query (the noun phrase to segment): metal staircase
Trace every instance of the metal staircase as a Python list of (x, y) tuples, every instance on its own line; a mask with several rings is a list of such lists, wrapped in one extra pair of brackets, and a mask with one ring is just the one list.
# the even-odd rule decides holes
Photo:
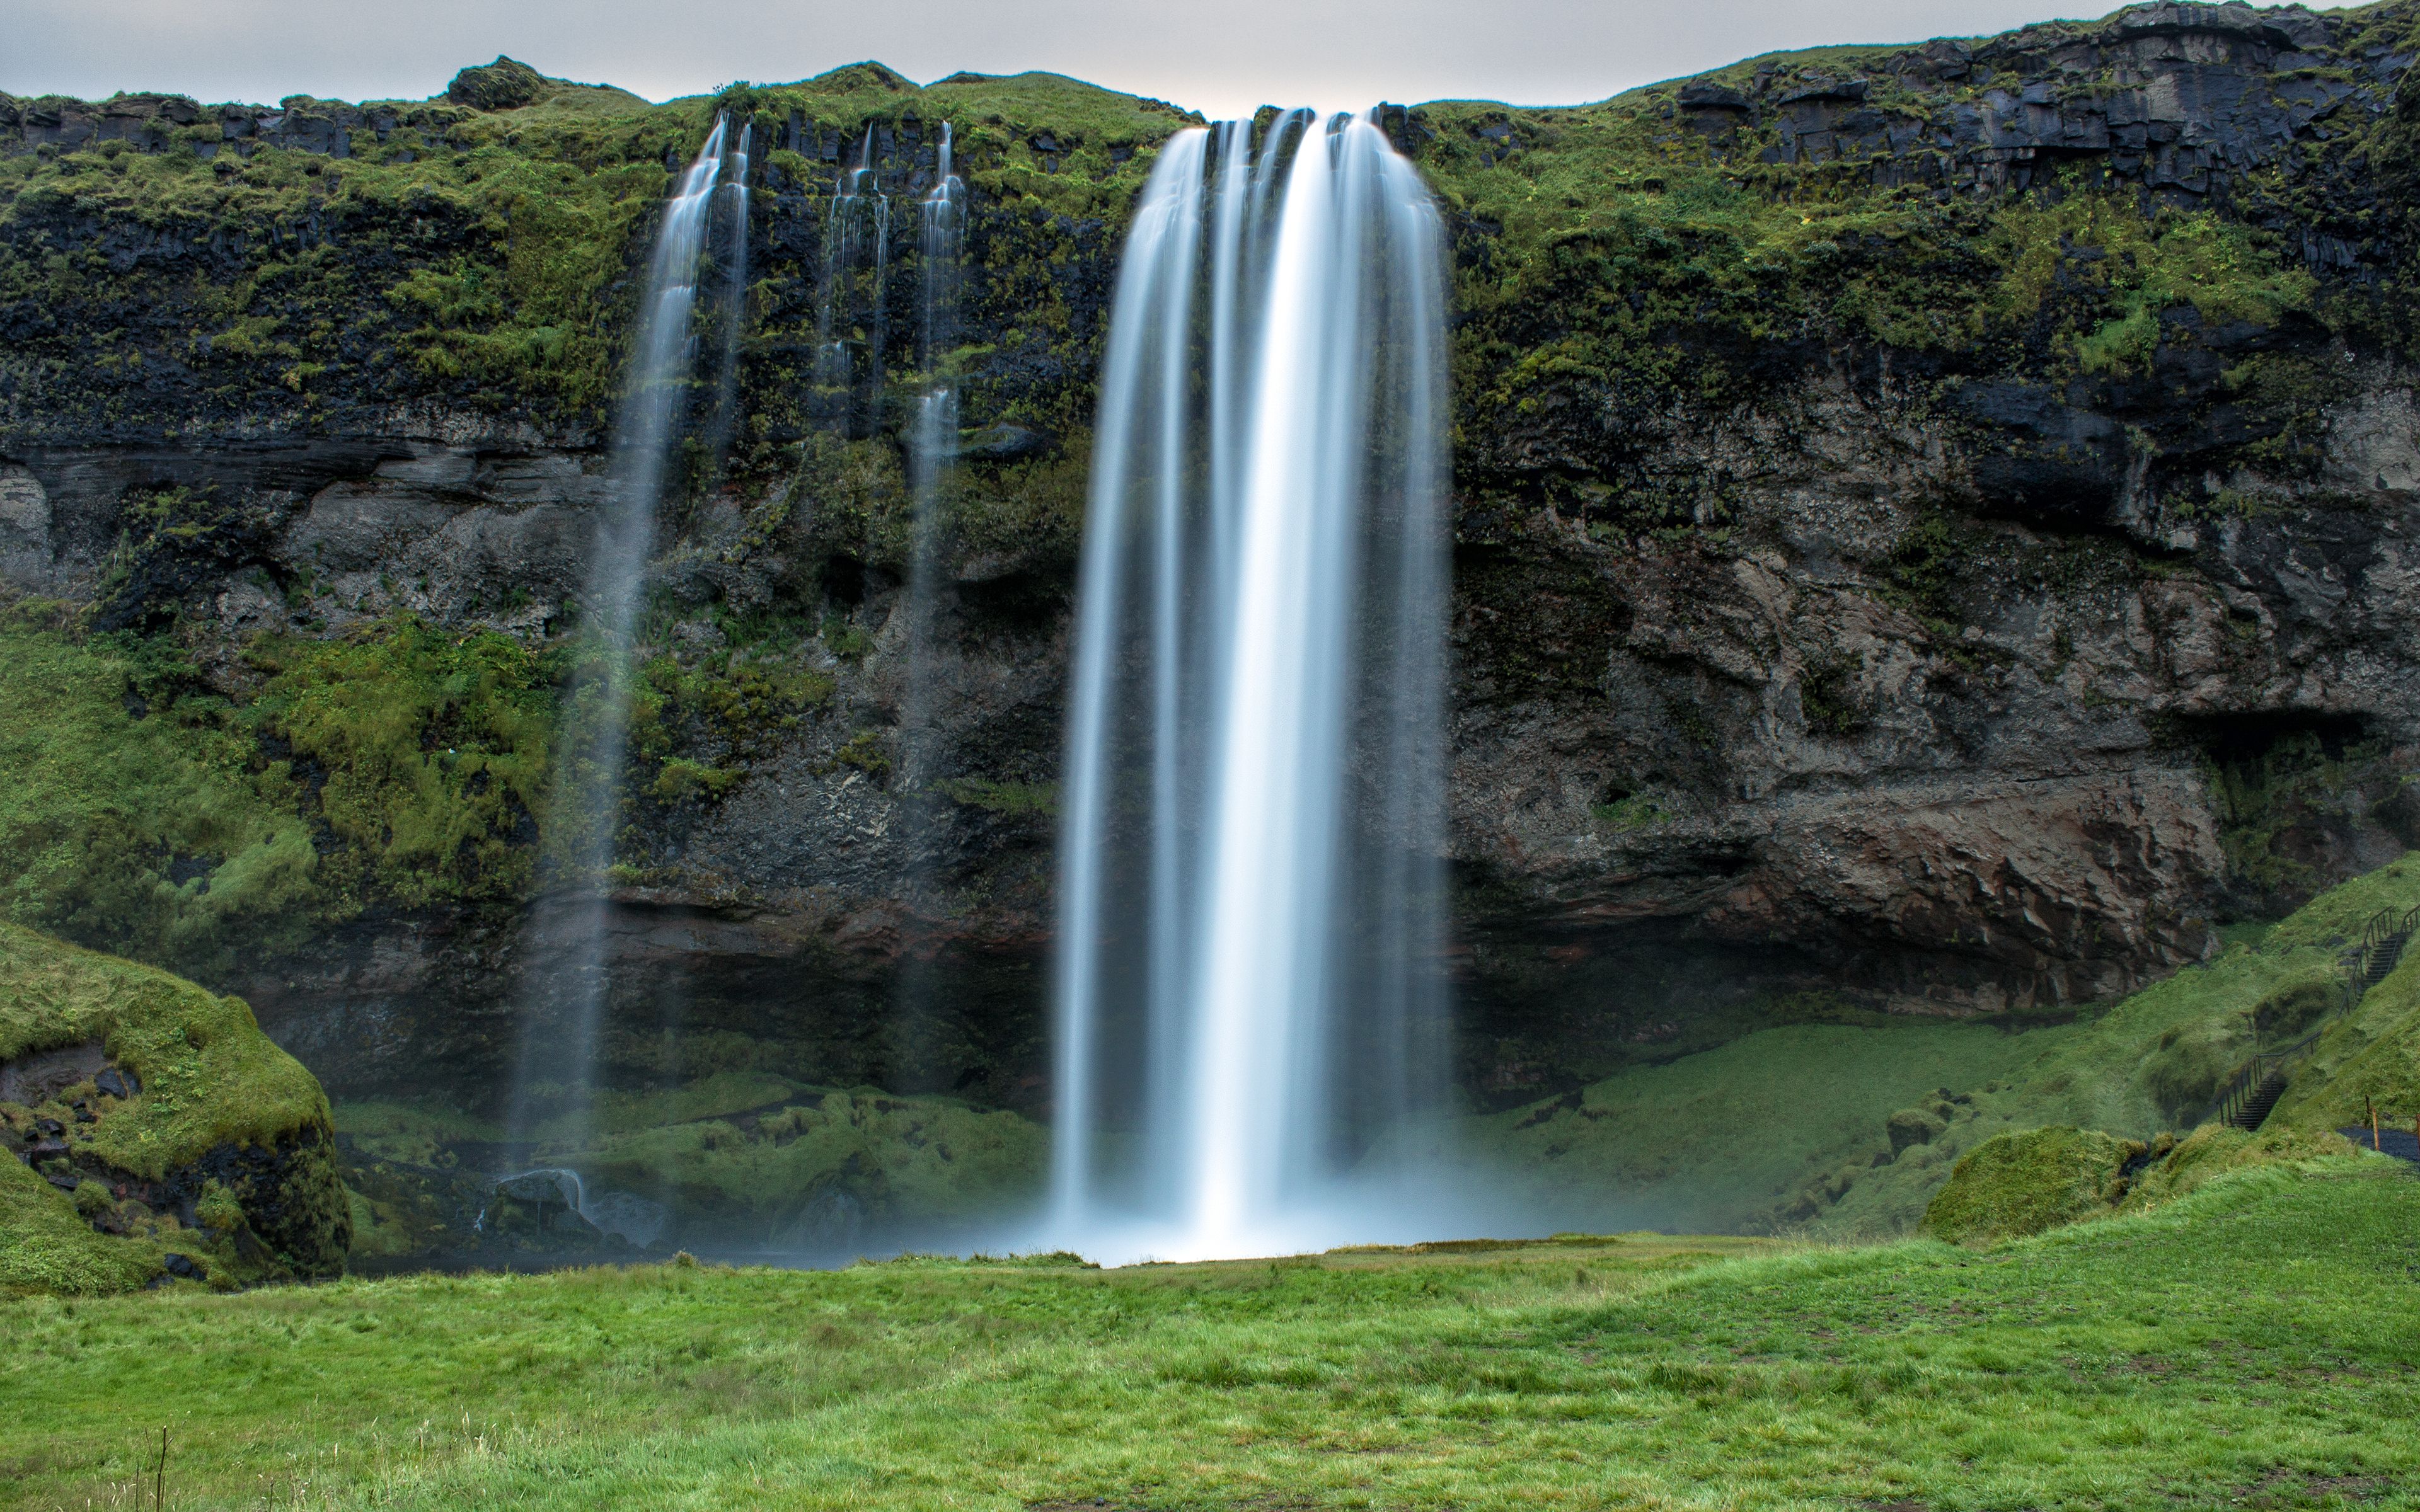
[[(2254, 1055), (2235, 1071), (2205, 1121), (2224, 1122), (2247, 1131), (2258, 1130), (2289, 1086), (2294, 1064), (2316, 1043), (2328, 1026), (2326, 1022), (2289, 1045)], [(2395, 970), (2409, 941), (2420, 926), (2420, 905), (2409, 910), (2382, 910), (2367, 920), (2357, 942), (2348, 948), (2343, 958), (2345, 972), (2342, 995), (2328, 1019), (2349, 1013), (2370, 989)]]

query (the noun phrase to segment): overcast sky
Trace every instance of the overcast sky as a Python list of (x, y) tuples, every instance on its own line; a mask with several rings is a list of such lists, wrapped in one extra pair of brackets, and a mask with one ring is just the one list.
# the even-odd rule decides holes
[(0, 91), (103, 97), (119, 89), (180, 91), (205, 100), (271, 101), (294, 92), (338, 99), (420, 98), (441, 91), (456, 69), (508, 53), (550, 75), (620, 85), (656, 100), (707, 91), (738, 78), (784, 83), (873, 57), (923, 83), (963, 69), (992, 73), (1045, 69), (1222, 116), (1271, 102), (1340, 106), (1476, 97), (1535, 104), (1581, 102), (1775, 49), (1983, 34), (2050, 17), (2101, 14), (2115, 6), (2017, 0), (1263, 0), (1145, 4), (1124, 0), (779, 0), (770, 5), (666, 4), (654, 0), (0, 0)]

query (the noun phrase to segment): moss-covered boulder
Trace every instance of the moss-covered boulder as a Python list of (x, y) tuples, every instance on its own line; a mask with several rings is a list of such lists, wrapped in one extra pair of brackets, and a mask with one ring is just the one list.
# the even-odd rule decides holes
[(535, 102), (547, 91), (547, 80), (532, 67), (500, 54), (491, 64), (462, 69), (449, 84), (445, 97), (455, 104), (483, 111), (509, 110)]
[(2026, 1236), (2086, 1219), (2150, 1208), (2183, 1196), (2219, 1175), (2255, 1165), (2292, 1165), (2355, 1154), (2351, 1146), (2336, 1134), (2273, 1127), (2253, 1134), (2226, 1125), (2207, 1125), (2185, 1136), (2164, 1134), (2147, 1143), (2075, 1127), (2052, 1127), (1998, 1135), (1978, 1146), (1959, 1162), (1926, 1211), (1923, 1227), (1932, 1236), (1957, 1242), (1988, 1242)]
[(1980, 1144), (1961, 1160), (1925, 1211), (1924, 1227), (1935, 1237), (1961, 1242), (2021, 1237), (2112, 1211), (2124, 1193), (2121, 1183), (2128, 1161), (2146, 1152), (2146, 1145), (2075, 1127), (2055, 1127), (1999, 1135)]
[(341, 1273), (351, 1234), (347, 1200), (336, 1170), (327, 1100), (310, 1072), (264, 1036), (246, 1004), (157, 969), (81, 949), (13, 925), (0, 924), (0, 1148), (15, 1158), (0, 1160), (0, 1291), (112, 1292), (177, 1278), (226, 1286)]
[(2180, 1140), (2164, 1139), (2153, 1146), (2149, 1159), (2125, 1181), (2120, 1211), (2144, 1210), (2184, 1196), (2217, 1176), (2254, 1165), (2291, 1164), (2355, 1154), (2354, 1148), (2336, 1133), (2300, 1130), (2270, 1123), (2256, 1134), (2222, 1124), (2206, 1125)]

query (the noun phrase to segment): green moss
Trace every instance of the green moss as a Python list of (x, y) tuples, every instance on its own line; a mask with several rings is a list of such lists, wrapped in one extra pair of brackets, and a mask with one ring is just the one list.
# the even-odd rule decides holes
[(2085, 1220), (2150, 1210), (2182, 1198), (2221, 1176), (2263, 1165), (2319, 1169), (2356, 1151), (2336, 1133), (2312, 1134), (2268, 1125), (2256, 1134), (2223, 1125), (2207, 1125), (2182, 1139), (2164, 1134), (2149, 1145), (2071, 1128), (2049, 1128), (1998, 1135), (1962, 1158), (1926, 1211), (1924, 1227), (1931, 1236), (1956, 1242), (1988, 1242), (2027, 1236)]
[(2221, 825), (2219, 836), (2230, 881), (2261, 893), (2294, 897), (2306, 895), (2319, 875), (2311, 865), (2295, 857), (2278, 841), (2286, 833), (2316, 813), (2340, 810), (2360, 792), (2364, 777), (2384, 752), (2381, 747), (2363, 746), (2331, 753), (2317, 732), (2303, 732), (2286, 736), (2254, 755), (2218, 755), (2203, 762)]
[(886, 778), (892, 770), (892, 761), (889, 740), (882, 729), (867, 728), (857, 732), (833, 753), (832, 764), (852, 767), (877, 779)]
[(1989, 300), (1993, 314), (2012, 321), (2032, 321), (2052, 302), (2055, 288), (2071, 309), (2055, 339), (2086, 373), (2144, 372), (2161, 340), (2161, 313), (2188, 306), (2205, 322), (2275, 325), (2288, 313), (2310, 309), (2317, 284), (2306, 269), (2283, 261), (2254, 229), (2209, 212), (2145, 211), (2133, 195), (2073, 193), (2055, 201), (2022, 201), (1999, 210), (1985, 244), (1989, 258), (2004, 270)]
[(0, 765), (11, 778), (0, 798), (0, 884), (8, 919), (118, 952), (195, 970), (218, 965), (238, 944), (271, 949), (299, 940), (318, 903), (318, 859), (290, 779), (283, 770), (255, 771), (254, 745), (220, 701), (195, 696), (175, 653), (129, 636), (80, 638), (17, 618), (0, 626)]
[(2220, 1124), (2206, 1125), (2183, 1138), (2130, 1179), (2120, 1211), (2147, 1211), (2185, 1196), (2209, 1182), (2230, 1172), (2264, 1165), (2304, 1165), (2354, 1154), (2354, 1148), (2335, 1133), (2296, 1130), (2271, 1122), (2255, 1134)]
[[(2193, 1128), (2248, 1056), (2300, 1036), (2338, 999), (2343, 948), (2379, 910), (2420, 905), (2420, 855), (2332, 888), (2286, 919), (2106, 1008), (2057, 1025), (1949, 1025), (1872, 1012), (1824, 1025), (1763, 1028), (1658, 1066), (1637, 1066), (1563, 1097), (1466, 1122), (1463, 1139), (1504, 1167), (1512, 1183), (1533, 1182), (1560, 1205), (1668, 1226), (1757, 1228), (1799, 1226), (1839, 1236), (1901, 1233), (1915, 1226), (1959, 1160), (1995, 1136), (2060, 1125), (2148, 1144), (2166, 1131)], [(2420, 1115), (2420, 949), (2367, 996), (2357, 1013), (2331, 1026), (2271, 1119), (2312, 1134), (2360, 1121), (2365, 1096), (2402, 1124)]]
[(209, 1228), (230, 1232), (246, 1223), (246, 1215), (233, 1193), (216, 1180), (212, 1179), (205, 1181), (203, 1193), (195, 1204), (196, 1215), (201, 1223)]
[(828, 702), (837, 686), (831, 675), (798, 663), (802, 647), (793, 644), (767, 656), (730, 651), (688, 666), (671, 656), (653, 656), (640, 668), (640, 685), (631, 705), (631, 750), (639, 757), (668, 761), (677, 745), (709, 751), (719, 759), (767, 755), (812, 710)]
[(71, 1198), (18, 1160), (0, 1160), (0, 1296), (44, 1294), (71, 1296), (105, 1294), (137, 1289), (162, 1273), (163, 1255), (176, 1247), (176, 1241), (152, 1238), (122, 1239), (98, 1233)]
[(1667, 821), (1671, 816), (1651, 794), (1633, 793), (1610, 802), (1590, 805), (1590, 815), (1596, 822), (1617, 832), (1626, 832), (1652, 827)]
[(2120, 1165), (2144, 1147), (2092, 1131), (2057, 1127), (1993, 1136), (1962, 1157), (1926, 1209), (1923, 1227), (1930, 1235), (1955, 1242), (1986, 1242), (2028, 1236), (2087, 1217), (2110, 1213), (2122, 1195)]
[(1056, 783), (1038, 784), (977, 778), (946, 779), (936, 785), (954, 803), (1010, 818), (1043, 819), (1058, 815), (1059, 791)]
[(1890, 1149), (1885, 1123), (1895, 1110), (1941, 1087), (1974, 1088), (2017, 1075), (2074, 1030), (2055, 1027), (2014, 1035), (1995, 1027), (1871, 1016), (1869, 1025), (1808, 1024), (1764, 1029), (1665, 1064), (1629, 1069), (1574, 1094), (1466, 1122), (1457, 1137), (1512, 1186), (1532, 1186), (1559, 1211), (1577, 1211), (1588, 1224), (1738, 1230), (1805, 1222), (1873, 1176), (1872, 1157)]
[(90, 1041), (102, 1041), (110, 1059), (139, 1076), (140, 1093), (96, 1126), (80, 1147), (116, 1168), (155, 1180), (225, 1144), (268, 1145), (299, 1130), (327, 1128), (329, 1107), (316, 1081), (303, 1067), (261, 1033), (248, 1006), (240, 998), (217, 995), (162, 970), (90, 951), (13, 926), (0, 925), (0, 1059)]
[[(310, 1073), (261, 1033), (243, 1001), (219, 996), (163, 972), (0, 923), (0, 1062), (36, 1052), (95, 1043), (139, 1084), (129, 1098), (105, 1094), (90, 1080), (72, 1089), (91, 1116), (68, 1124), (68, 1169), (82, 1176), (71, 1198), (15, 1160), (0, 1164), (0, 1291), (36, 1289), (73, 1292), (125, 1289), (150, 1282), (171, 1250), (199, 1258), (214, 1286), (339, 1271), (349, 1238), (348, 1216), (330, 1152), (329, 1106)], [(108, 1185), (129, 1180), (186, 1184), (198, 1230), (182, 1230), (174, 1211), (153, 1211)], [(12, 1139), (24, 1135), (36, 1117), (70, 1119), (67, 1106), (0, 1106), (0, 1122)], [(276, 1153), (270, 1164), (206, 1165), (245, 1146)], [(192, 1189), (196, 1164), (213, 1174)]]
[(416, 907), (442, 901), (517, 898), (529, 885), (550, 773), (555, 658), (490, 631), (446, 632), (407, 614), (337, 640), (273, 640), (256, 644), (250, 658), (268, 676), (244, 718), (285, 757), (280, 772), (313, 774), (317, 814), (345, 846), (322, 860), (320, 880), (335, 908), (350, 910), (377, 898)]
[(664, 763), (647, 791), (650, 796), (665, 805), (719, 801), (744, 775), (737, 771), (704, 765), (684, 758), (674, 758)]
[(1034, 1199), (1046, 1164), (1047, 1135), (1042, 1127), (1012, 1112), (977, 1110), (946, 1099), (898, 1097), (860, 1091), (824, 1093), (740, 1123), (709, 1117), (602, 1136), (578, 1157), (593, 1181), (665, 1199), (709, 1231), (723, 1227), (762, 1240), (826, 1189), (845, 1192), (871, 1224), (955, 1227), (992, 1218), (1008, 1207)]

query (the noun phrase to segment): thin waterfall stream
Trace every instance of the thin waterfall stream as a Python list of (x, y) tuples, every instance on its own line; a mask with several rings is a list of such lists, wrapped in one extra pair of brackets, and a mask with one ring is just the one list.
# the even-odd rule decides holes
[(898, 710), (899, 749), (896, 783), (908, 849), (904, 892), (917, 917), (918, 939), (901, 959), (893, 1003), (898, 1043), (920, 1051), (936, 1028), (930, 1018), (939, 987), (933, 926), (939, 903), (937, 882), (947, 830), (948, 800), (937, 787), (946, 740), (939, 713), (945, 663), (941, 652), (941, 595), (947, 563), (945, 503), (959, 438), (957, 391), (949, 365), (956, 339), (964, 234), (965, 187), (954, 171), (952, 128), (944, 122), (936, 147), (935, 182), (920, 203), (918, 363), (924, 388), (914, 398), (904, 434), (912, 517), (909, 562), (903, 597), (905, 677)]
[[(869, 122), (859, 150), (857, 165), (843, 174), (829, 211), (825, 231), (823, 280), (815, 336), (814, 378), (845, 428), (872, 426), (873, 412), (878, 406), (887, 337), (887, 310), (884, 292), (888, 277), (891, 206), (876, 170), (876, 127)], [(861, 356), (851, 351), (852, 335)]]
[(723, 165), (719, 193), (728, 206), (729, 227), (721, 255), (722, 279), (719, 360), (709, 448), (715, 472), (721, 473), (737, 429), (738, 362), (751, 285), (750, 248), (751, 189), (750, 167), (753, 125), (743, 124)]
[(908, 446), (912, 514), (912, 539), (906, 607), (908, 614), (908, 679), (901, 717), (903, 789), (922, 801), (931, 780), (936, 614), (942, 563), (942, 500), (957, 444), (957, 393), (946, 365), (955, 340), (963, 239), (964, 186), (953, 172), (951, 130), (945, 122), (938, 147), (936, 183), (921, 204), (920, 245), (921, 275), (918, 361), (926, 381), (925, 391), (916, 398)]
[(1210, 1257), (1435, 1231), (1439, 1213), (1411, 1198), (1425, 1120), (1442, 1102), (1447, 1003), (1443, 975), (1444, 269), (1440, 224), (1426, 188), (1370, 118), (1298, 112), (1179, 133), (1164, 147), (1139, 205), (1121, 270), (1104, 369), (1078, 600), (1061, 841), (1057, 1078), (1051, 1239), (1101, 1257)]
[(691, 327), (715, 190), (726, 164), (727, 123), (721, 116), (668, 200), (652, 251), (612, 455), (612, 488), (598, 515), (582, 604), (589, 656), (568, 695), (552, 790), (547, 878), (558, 906), (546, 911), (547, 959), (561, 964), (523, 980), (520, 1044), (508, 1116), (509, 1138), (524, 1144), (548, 1121), (555, 1140), (577, 1146), (590, 1134), (610, 976), (607, 964), (610, 902), (606, 889), (619, 826), (637, 625), (672, 449), (688, 412), (698, 344)]

